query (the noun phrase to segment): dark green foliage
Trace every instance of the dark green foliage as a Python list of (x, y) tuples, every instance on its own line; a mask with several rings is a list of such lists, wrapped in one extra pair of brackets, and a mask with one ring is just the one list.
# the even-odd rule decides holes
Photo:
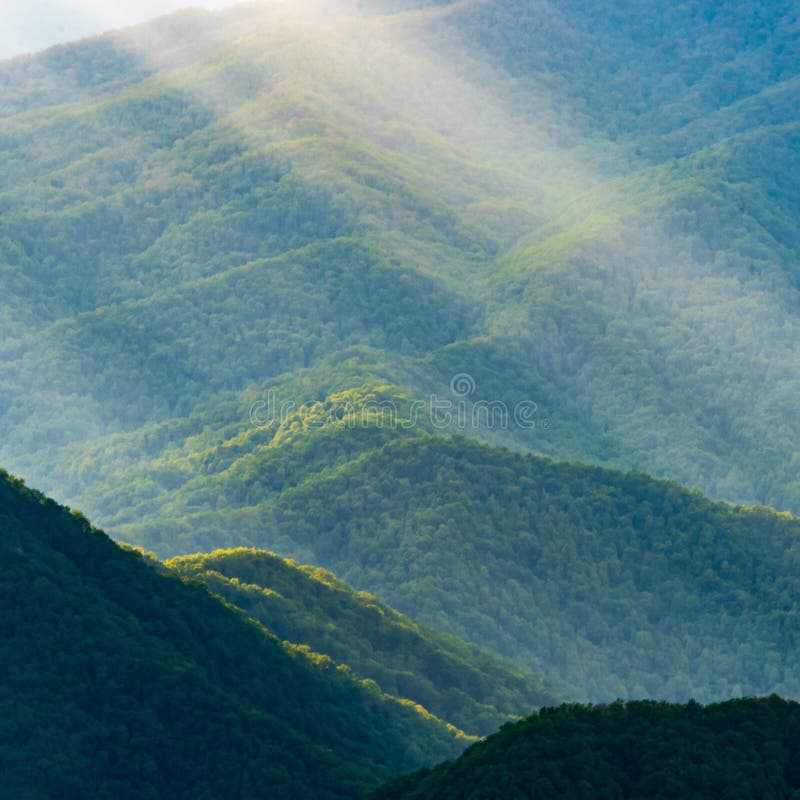
[(458, 752), (463, 739), (440, 723), (353, 680), (325, 658), (293, 651), (239, 612), (211, 597), (204, 588), (158, 573), (137, 553), (123, 550), (85, 520), (2, 474), (0, 478), (0, 549), (4, 571), (0, 583), (0, 768), (2, 797), (114, 798), (350, 798), (398, 770)]
[(525, 709), (553, 704), (552, 695), (508, 664), (448, 635), (415, 624), (372, 596), (355, 592), (323, 569), (301, 566), (264, 551), (241, 549), (171, 559), (166, 566), (181, 575), (201, 580), (209, 589), (245, 611), (280, 638), (324, 654), (351, 668), (359, 677), (372, 679), (389, 695), (410, 699), (469, 734), (486, 735)]
[(516, 725), (509, 725), (487, 740), (473, 746), (455, 762), (403, 778), (371, 795), (372, 800), (552, 800), (579, 798), (611, 800), (626, 798), (714, 800), (762, 800), (769, 798), (786, 800), (800, 796), (800, 706), (775, 697), (741, 700), (703, 707), (693, 702), (683, 706), (651, 702), (618, 702), (608, 706), (566, 706), (546, 710)]

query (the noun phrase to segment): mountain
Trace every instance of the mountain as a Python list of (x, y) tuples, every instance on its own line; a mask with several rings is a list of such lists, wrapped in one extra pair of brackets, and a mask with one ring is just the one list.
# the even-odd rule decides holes
[(767, 797), (795, 798), (800, 790), (800, 775), (797, 754), (800, 743), (800, 705), (774, 698), (739, 700), (703, 707), (695, 703), (682, 706), (651, 702), (618, 703), (601, 707), (569, 706), (545, 710), (471, 747), (459, 760), (401, 779), (371, 796), (376, 800), (473, 800), (503, 797), (544, 800), (559, 798), (738, 798), (755, 800)]
[(468, 739), (412, 703), (395, 701), (318, 654), (286, 645), (242, 613), (212, 597), (203, 587), (154, 570), (139, 553), (119, 547), (85, 520), (4, 474), (0, 475), (0, 550), (4, 567), (0, 583), (0, 647), (4, 668), (0, 677), (0, 768), (3, 796), (30, 800), (53, 797), (144, 798), (257, 798), (353, 798), (398, 772), (459, 753)]
[(167, 568), (185, 577), (202, 581), (210, 590), (236, 606), (285, 641), (308, 648), (350, 668), (357, 676), (375, 681), (383, 692), (421, 704), (429, 711), (470, 734), (489, 735), (503, 723), (533, 709), (554, 703), (554, 696), (511, 665), (447, 635), (416, 624), (367, 593), (357, 593), (324, 569), (300, 565), (264, 551), (241, 549), (170, 559)]
[(184, 465), (194, 476), (148, 519), (146, 501), (133, 508), (141, 519), (118, 523), (124, 536), (157, 547), (202, 548), (210, 542), (268, 548), (332, 570), (350, 585), (375, 594), (415, 621), (443, 630), (514, 661), (565, 697), (606, 703), (619, 697), (711, 701), (732, 696), (776, 693), (800, 698), (800, 675), (795, 666), (800, 520), (762, 507), (737, 507), (707, 500), (701, 493), (640, 474), (552, 461), (464, 439), (402, 428), (390, 431), (356, 412), (354, 427), (336, 419), (342, 407), (357, 408), (351, 395), (349, 404), (335, 400), (299, 421), (257, 429), (260, 445), (238, 449), (236, 440)]
[[(650, 697), (707, 702), (745, 695), (800, 697), (797, 663), (800, 397), (799, 63), (796, 4), (555, 0), (310, 0), (291, 4), (253, 2), (219, 13), (188, 10), (122, 31), (0, 63), (0, 462), (122, 539), (165, 558), (221, 548), (267, 548), (278, 556), (238, 552), (170, 562), (186, 579), (113, 542), (76, 516), (3, 475), (4, 620), (0, 773), (22, 796), (165, 796), (223, 796), (354, 797), (401, 772), (455, 755), (468, 739), (417, 702), (482, 731), (555, 695), (594, 702)], [(772, 746), (757, 779), (711, 761), (767, 797), (795, 784), (783, 752)], [(621, 704), (606, 710), (563, 708), (549, 718), (592, 720), (656, 713), (713, 717), (718, 711)], [(720, 714), (779, 714), (795, 706), (763, 701), (724, 706)], [(314, 576), (277, 556), (333, 570), (356, 594), (324, 572)]]
[[(713, 498), (800, 511), (798, 471), (798, 285), (797, 36), (792, 3), (593, 4), (575, 0), (248, 5), (217, 14), (189, 10), (143, 26), (0, 64), (0, 461), (123, 538), (122, 518), (143, 502), (156, 526), (173, 527), (170, 496), (192, 479), (209, 450), (258, 448), (261, 435), (249, 412), (270, 397), (301, 411), (346, 392), (372, 392), (395, 404), (448, 402), (453, 413), (437, 427), (550, 457), (645, 471), (699, 488)], [(202, 550), (235, 541), (237, 528), (224, 521)], [(189, 551), (176, 539), (159, 550), (163, 556)]]

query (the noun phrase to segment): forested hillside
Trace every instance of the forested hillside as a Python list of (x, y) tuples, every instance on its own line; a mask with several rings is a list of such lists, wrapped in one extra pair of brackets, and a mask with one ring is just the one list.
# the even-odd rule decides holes
[[(187, 10), (132, 28), (0, 63), (0, 462), (55, 501), (0, 472), (0, 795), (22, 800), (53, 798), (357, 798), (404, 772), (457, 756), (474, 737), (562, 699), (613, 705), (560, 707), (505, 728), (458, 760), (378, 790), (379, 798), (578, 797), (800, 797), (796, 705), (767, 695), (800, 698), (800, 27), (796, 2), (528, 0), (302, 0), (246, 3), (218, 13)], [(617, 700), (736, 701), (711, 707)]]
[(543, 710), (539, 715), (511, 726), (473, 747), (455, 762), (404, 778), (372, 795), (372, 800), (483, 800), (487, 798), (514, 798), (526, 800), (647, 798), (651, 800), (682, 798), (761, 800), (768, 797), (794, 799), (800, 791), (800, 773), (797, 754), (800, 747), (800, 706), (772, 697), (735, 701), (704, 707), (696, 703), (680, 706), (651, 702), (618, 703), (601, 707), (572, 706)]
[[(10, 467), (121, 535), (115, 522), (127, 501), (108, 487), (125, 484), (159, 508), (208, 449), (236, 439), (244, 449), (258, 442), (248, 410), (274, 390), (281, 401), (309, 407), (341, 392), (390, 387), (396, 402), (435, 395), (453, 402), (529, 403), (531, 419), (449, 427), (553, 457), (639, 469), (699, 487), (712, 497), (800, 510), (798, 471), (798, 192), (796, 15), (790, 3), (749, 6), (709, 3), (608, 7), (576, 1), (510, 3), (466, 1), (458, 3), (361, 3), (361, 10), (249, 4), (220, 14), (185, 12), (135, 29), (0, 64), (0, 325), (0, 458)], [(466, 396), (451, 393), (451, 378), (464, 372), (473, 378)], [(227, 525), (207, 549), (236, 537)]]
[(352, 586), (372, 592), (412, 618), (511, 658), (569, 698), (606, 701), (621, 697), (714, 700), (732, 696), (772, 693), (800, 697), (800, 676), (792, 658), (797, 649), (799, 520), (762, 507), (736, 507), (709, 501), (700, 493), (638, 473), (626, 473), (526, 456), (456, 437), (380, 428), (376, 421), (350, 429), (344, 422), (321, 424), (341, 410), (340, 399), (285, 427), (258, 428), (260, 443), (251, 447), (234, 440), (224, 447), (209, 448), (201, 460), (181, 462), (191, 479), (162, 505), (134, 496), (131, 514), (117, 521), (123, 536), (159, 550), (208, 548), (214, 542), (265, 547), (332, 570)]
[(370, 595), (356, 592), (321, 568), (300, 565), (264, 551), (241, 549), (171, 559), (166, 565), (178, 574), (202, 581), (212, 591), (243, 610), (282, 639), (331, 657), (337, 663), (347, 665), (359, 677), (374, 680), (384, 693), (418, 702), (431, 712), (470, 734), (489, 735), (505, 722), (535, 708), (554, 704), (554, 697), (534, 680), (500, 659), (487, 654), (451, 636), (418, 625)]
[(2, 473), (0, 477), (0, 633), (3, 669), (0, 678), (0, 796), (34, 800), (56, 797), (138, 798), (352, 798), (395, 773), (459, 753), (467, 739), (411, 703), (398, 703), (315, 653), (289, 647), (236, 610), (211, 597), (204, 588), (158, 573), (138, 554), (121, 548), (81, 518)]

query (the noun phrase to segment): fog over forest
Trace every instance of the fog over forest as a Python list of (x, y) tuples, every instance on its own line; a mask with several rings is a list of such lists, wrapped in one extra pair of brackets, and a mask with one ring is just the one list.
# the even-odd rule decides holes
[[(732, 796), (793, 798), (800, 789), (797, 748), (800, 491), (800, 12), (795, 2), (745, 3), (558, 0), (366, 0), (265, 2), (175, 10), (168, 4), (42, 4), (11, 5), (0, 55), (50, 48), (0, 61), (0, 468), (0, 545), (9, 567), (0, 587), (9, 636), (3, 652), (31, 680), (1, 679), (0, 775), (9, 769), (24, 800), (77, 796), (96, 783), (108, 797), (254, 797), (267, 785), (280, 797), (485, 797), (497, 773), (508, 797)], [(409, 769), (433, 766), (489, 735), (452, 764), (379, 786)], [(185, 739), (172, 774), (160, 751), (172, 735)], [(203, 795), (190, 794), (200, 752), (219, 756), (202, 767)], [(324, 698), (317, 732), (307, 696)], [(283, 696), (261, 673), (288, 676)], [(659, 760), (661, 733), (679, 755)], [(641, 761), (632, 764), (631, 736), (642, 742)], [(136, 770), (148, 776), (145, 794), (135, 788)], [(125, 676), (147, 674), (141, 693)], [(68, 677), (54, 689), (55, 663)], [(97, 739), (109, 744), (94, 764)]]

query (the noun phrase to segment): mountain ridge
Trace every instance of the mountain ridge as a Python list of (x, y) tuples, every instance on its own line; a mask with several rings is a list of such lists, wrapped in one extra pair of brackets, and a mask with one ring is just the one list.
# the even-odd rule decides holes
[(438, 717), (473, 735), (486, 735), (525, 710), (554, 704), (556, 696), (510, 664), (444, 634), (418, 625), (366, 593), (357, 593), (322, 568), (299, 565), (264, 551), (242, 548), (170, 559), (165, 564), (170, 571), (199, 581), (261, 623), (282, 639), (331, 657), (360, 677), (374, 680), (385, 694), (415, 701)]
[[(477, 399), (513, 405), (522, 396), (537, 404), (550, 429), (482, 431), (497, 444), (679, 479), (719, 498), (798, 511), (800, 486), (793, 474), (793, 416), (769, 413), (794, 392), (794, 353), (797, 336), (795, 182), (783, 179), (797, 123), (770, 91), (788, 99), (796, 86), (783, 11), (774, 8), (776, 50), (736, 92), (700, 101), (687, 86), (660, 84), (663, 73), (615, 76), (636, 96), (655, 84), (648, 113), (658, 115), (667, 96), (683, 120), (645, 138), (609, 141), (601, 123), (574, 127), (557, 90), (564, 74), (580, 75), (572, 94), (596, 90), (597, 67), (609, 70), (615, 56), (597, 43), (622, 42), (635, 54), (646, 45), (584, 3), (536, 4), (520, 26), (492, 2), (359, 18), (352, 10), (315, 20), (254, 6), (198, 17), (179, 14), (138, 28), (3, 66), (7, 114), (0, 125), (1, 207), (8, 209), (0, 261), (12, 290), (0, 313), (9, 334), (4, 350), (3, 462), (110, 528), (114, 509), (92, 505), (93, 486), (69, 479), (88, 451), (108, 447), (120, 458), (137, 458), (117, 436), (156, 424), (218, 426), (202, 409), (240, 397), (239, 424), (246, 424), (246, 408), (271, 387), (294, 393), (294, 374), (305, 369), (312, 399), (330, 394), (329, 370), (337, 364), (341, 389), (389, 381), (424, 399), (462, 372), (474, 376)], [(746, 41), (742, 20), (726, 9), (702, 22), (702, 40), (745, 41), (742, 60), (762, 58)], [(488, 32), (551, 62), (511, 65), (484, 35)], [(653, 36), (688, 36), (690, 11), (666, 8)], [(343, 286), (355, 292), (363, 269), (374, 276), (370, 303), (339, 306)], [(347, 385), (351, 347), (372, 348), (370, 373)], [(52, 107), (63, 74), (95, 94)], [(575, 58), (565, 63), (543, 23), (555, 15)], [(12, 101), (44, 92), (44, 106), (18, 116)], [(727, 330), (734, 317), (759, 333), (743, 344)], [(697, 79), (715, 86), (724, 70), (711, 60)], [(120, 346), (135, 341), (135, 363), (125, 368)], [(58, 335), (32, 333), (56, 319)], [(767, 155), (753, 166), (748, 155), (758, 147)], [(576, 46), (594, 26), (591, 48)], [(322, 284), (309, 302), (302, 299), (311, 285)], [(710, 337), (718, 343), (713, 351), (697, 344)], [(213, 296), (225, 284), (225, 304)]]
[(3, 714), (0, 755), (5, 791), (27, 798), (78, 795), (91, 786), (97, 797), (212, 797), (221, 793), (235, 797), (297, 797), (299, 792), (321, 797), (353, 797), (410, 762), (427, 761), (437, 750), (455, 754), (468, 739), (417, 706), (392, 700), (318, 655), (285, 645), (236, 608), (211, 597), (205, 588), (157, 572), (135, 552), (122, 549), (81, 517), (2, 473), (0, 477), (0, 546), (6, 566), (0, 585), (2, 597), (3, 659), (7, 667), (1, 679)]

